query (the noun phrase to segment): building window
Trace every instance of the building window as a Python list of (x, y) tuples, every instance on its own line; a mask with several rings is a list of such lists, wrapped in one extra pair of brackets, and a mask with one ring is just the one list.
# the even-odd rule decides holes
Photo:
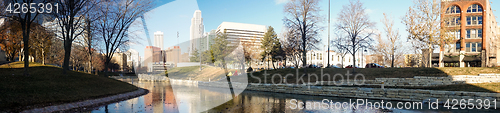
[(456, 43), (456, 44), (455, 48), (456, 46), (455, 52), (459, 52), (460, 50), (460, 46), (461, 48), (460, 43)]
[(482, 48), (482, 43), (466, 43), (466, 52), (481, 52)]
[(322, 54), (320, 53), (318, 53), (318, 57), (320, 57), (317, 59), (322, 60)]
[(467, 14), (468, 13), (483, 12), (483, 11), (482, 7), (477, 4), (472, 4), (474, 5), (469, 6), (467, 10)]
[(455, 40), (456, 39), (460, 39), (460, 35), (461, 31), (460, 30), (456, 30), (454, 31), (448, 32), (449, 37), (450, 36), (453, 36)]
[(461, 12), (459, 8), (460, 7), (453, 5), (455, 6), (452, 6), (448, 7), (447, 11), (445, 12), (448, 14), (453, 14), (460, 13)]
[(340, 56), (338, 56), (338, 60), (340, 63)]
[(447, 25), (450, 26), (455, 26), (460, 25), (461, 20), (460, 22), (461, 18), (459, 17), (451, 17), (449, 21), (447, 21)]
[(480, 38), (478, 39), (482, 38), (483, 34), (482, 29), (467, 29), (466, 32), (467, 30), (466, 34), (466, 38), (468, 39), (473, 38)]
[(467, 25), (482, 25), (483, 19), (483, 17), (481, 16), (467, 16)]

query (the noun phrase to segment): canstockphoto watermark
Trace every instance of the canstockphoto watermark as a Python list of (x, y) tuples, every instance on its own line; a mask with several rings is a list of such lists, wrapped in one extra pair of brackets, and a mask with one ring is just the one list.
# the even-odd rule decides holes
[[(254, 76), (253, 73), (249, 73), (251, 78), (256, 79), (257, 79), (259, 84), (272, 84), (276, 85), (281, 84), (304, 84), (306, 83), (310, 85), (364, 85), (365, 81), (365, 77), (362, 73), (358, 73), (354, 74), (350, 73), (349, 70), (344, 74), (338, 73), (332, 75), (328, 73), (324, 73), (323, 69), (322, 67), (319, 76), (315, 73), (311, 73), (299, 75), (299, 69), (295, 69), (295, 73), (288, 73), (284, 75), (283, 75), (279, 73), (269, 73), (265, 69), (261, 77)], [(288, 81), (294, 81), (289, 79), (294, 79), (295, 83), (288, 83)], [(269, 78), (272, 80), (268, 81), (268, 79)], [(311, 82), (313, 80), (316, 82)], [(307, 80), (304, 79), (307, 78)], [(352, 82), (351, 80), (352, 77)]]
[[(397, 102), (393, 104), (393, 102), (389, 101), (385, 101), (383, 100), (377, 101), (365, 99), (349, 99), (349, 101), (340, 102), (336, 102), (332, 100), (324, 99), (321, 101), (300, 101), (296, 99), (291, 99), (288, 104), (289, 104), (288, 108), (295, 109), (318, 109), (316, 110), (323, 109), (424, 109), (424, 104), (421, 102)], [(429, 103), (428, 108), (433, 108)], [(437, 107), (437, 102), (436, 105)]]

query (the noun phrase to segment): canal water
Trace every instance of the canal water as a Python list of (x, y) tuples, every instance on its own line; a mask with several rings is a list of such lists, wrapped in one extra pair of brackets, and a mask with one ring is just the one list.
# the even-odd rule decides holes
[[(94, 108), (87, 109), (87, 112), (100, 113), (174, 113), (190, 113), (207, 112), (212, 113), (226, 112), (247, 113), (276, 112), (299, 113), (304, 112), (313, 113), (317, 112), (324, 113), (341, 113), (345, 112), (352, 113), (378, 113), (382, 112), (409, 113), (423, 113), (432, 112), (436, 113), (463, 112), (500, 112), (497, 110), (448, 110), (445, 106), (439, 105), (437, 110), (430, 110), (429, 105), (424, 103), (421, 107), (411, 109), (397, 109), (396, 104), (400, 101), (389, 101), (393, 107), (388, 109), (388, 101), (384, 100), (384, 104), (380, 106), (381, 100), (366, 100), (365, 103), (371, 102), (373, 105), (355, 105), (352, 106), (348, 103), (356, 102), (358, 99), (350, 98), (344, 98), (321, 96), (317, 96), (275, 93), (268, 92), (250, 91), (246, 90), (233, 97), (231, 93), (224, 89), (218, 88), (173, 85), (168, 82), (154, 82), (138, 81), (135, 79), (120, 79), (150, 91), (148, 94), (135, 98)], [(404, 101), (400, 103), (406, 104)]]

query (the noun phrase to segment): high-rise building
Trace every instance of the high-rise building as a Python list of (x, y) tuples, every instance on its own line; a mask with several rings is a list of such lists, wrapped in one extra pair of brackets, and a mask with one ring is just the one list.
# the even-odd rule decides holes
[(267, 27), (264, 25), (248, 24), (242, 23), (226, 22), (222, 22), (218, 27), (216, 31), (216, 33), (226, 33), (228, 38), (227, 40), (229, 41), (231, 45), (237, 44), (240, 42), (248, 42), (260, 47), (262, 38), (264, 37), (264, 33), (267, 31)]
[(129, 67), (133, 67), (133, 69), (137, 69), (138, 65), (139, 67), (140, 58), (139, 60), (140, 56), (139, 58), (139, 52), (133, 49), (129, 49), (126, 53), (128, 57), (127, 58), (127, 65), (128, 63)]
[(200, 52), (201, 49), (201, 52), (208, 50), (209, 50), (211, 44), (212, 46), (213, 42), (213, 41), (216, 36), (216, 31), (214, 30), (209, 31), (211, 32), (206, 32), (203, 37), (199, 40), (200, 44), (199, 44), (200, 46), (198, 47)]
[(451, 31), (447, 33), (454, 35), (454, 43), (449, 46), (441, 46), (438, 59), (434, 59), (433, 62), (441, 67), (454, 66), (458, 64), (461, 67), (482, 67), (491, 66), (496, 64), (499, 49), (497, 40), (497, 23), (490, 4), (489, 0), (442, 0), (442, 10), (446, 12), (441, 13), (441, 19), (444, 20), (442, 25)]
[(197, 39), (202, 38), (204, 31), (203, 19), (200, 10), (196, 10), (193, 15), (193, 18), (191, 19), (190, 34), (190, 39), (189, 54), (191, 55), (192, 52), (196, 49), (201, 49), (196, 47), (199, 47), (200, 43), (201, 40), (197, 40)]
[(162, 51), (163, 49), (163, 42), (164, 44), (163, 39), (164, 39), (163, 32), (159, 31), (156, 31), (154, 34), (154, 46), (159, 47)]
[(153, 46), (146, 46), (146, 48), (144, 50), (144, 66), (148, 66), (150, 64), (148, 63), (160, 62), (160, 59), (161, 49), (157, 47)]

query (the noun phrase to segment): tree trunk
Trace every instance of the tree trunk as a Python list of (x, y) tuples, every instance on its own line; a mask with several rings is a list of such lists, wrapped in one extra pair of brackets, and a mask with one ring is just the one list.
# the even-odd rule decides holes
[(69, 69), (69, 65), (71, 50), (71, 42), (68, 40), (66, 40), (62, 43), (64, 43), (64, 48), (65, 52), (63, 64), (63, 74), (67, 74), (67, 72)]
[(28, 50), (29, 48), (29, 32), (27, 32), (29, 28), (28, 26), (24, 26), (24, 25), (22, 26), (26, 28), (23, 31), (23, 36), (24, 50), (23, 48), (24, 54), (24, 74), (25, 76), (29, 76), (29, 56), (28, 58), (29, 54)]
[(391, 68), (394, 68), (394, 59), (395, 61), (394, 51), (391, 55)]
[(106, 54), (105, 58), (105, 62), (104, 71), (104, 75), (107, 76), (108, 76), (108, 72), (107, 74), (109, 68), (110, 60), (110, 59)]
[(429, 53), (428, 51), (429, 55), (429, 59), (428, 57), (429, 63), (429, 68), (432, 67), (432, 53), (433, 53), (431, 48), (429, 48)]
[(344, 67), (343, 63), (344, 59), (345, 56), (342, 56), (344, 57), (340, 57), (342, 58), (341, 61), (341, 68), (345, 68)]
[(45, 60), (45, 56), (46, 56), (44, 51), (42, 49), (42, 64), (45, 65), (46, 65)]

